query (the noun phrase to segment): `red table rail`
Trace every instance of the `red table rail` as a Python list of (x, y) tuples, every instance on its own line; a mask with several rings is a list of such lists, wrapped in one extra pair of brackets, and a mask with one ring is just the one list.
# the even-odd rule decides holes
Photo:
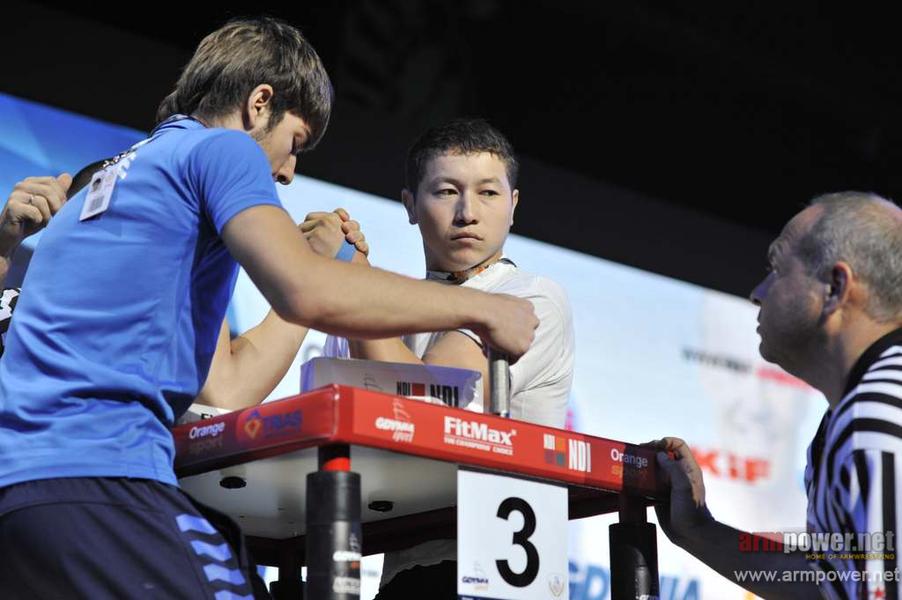
[(578, 485), (614, 493), (625, 492), (650, 499), (660, 493), (654, 451), (631, 444), (569, 431), (463, 410), (346, 386), (332, 385), (317, 390), (194, 423), (178, 426), (172, 430), (177, 452), (175, 467), (178, 476), (182, 477), (281, 454), (308, 447), (336, 444), (366, 446), (558, 482)]

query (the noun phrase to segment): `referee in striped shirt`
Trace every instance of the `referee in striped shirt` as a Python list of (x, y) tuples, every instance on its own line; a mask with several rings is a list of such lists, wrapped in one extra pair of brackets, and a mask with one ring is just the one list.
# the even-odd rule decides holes
[(899, 600), (900, 593), (897, 533), (902, 533), (902, 507), (897, 507), (897, 496), (902, 494), (902, 210), (895, 204), (872, 194), (845, 192), (819, 197), (789, 222), (768, 250), (769, 274), (752, 292), (752, 299), (759, 307), (760, 354), (824, 393), (829, 406), (809, 450), (805, 480), (808, 499), (807, 540), (830, 540), (829, 546), (820, 550), (784, 552), (793, 548), (792, 534), (781, 540), (786, 546), (747, 544), (756, 538), (717, 521), (706, 508), (703, 476), (686, 443), (675, 437), (658, 441), (658, 460), (670, 482), (670, 501), (657, 507), (658, 520), (669, 539), (727, 578), (765, 598), (849, 598)]

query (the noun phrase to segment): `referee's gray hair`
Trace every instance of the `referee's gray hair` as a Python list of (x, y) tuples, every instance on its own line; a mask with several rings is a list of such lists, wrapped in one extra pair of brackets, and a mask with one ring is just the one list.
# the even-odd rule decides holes
[(798, 254), (812, 275), (824, 278), (838, 261), (846, 261), (857, 275), (867, 286), (870, 292), (867, 307), (868, 313), (879, 322), (887, 322), (902, 318), (902, 210), (896, 204), (873, 193), (847, 191), (819, 196), (811, 201), (810, 206), (818, 206), (822, 209), (817, 220), (798, 242)]

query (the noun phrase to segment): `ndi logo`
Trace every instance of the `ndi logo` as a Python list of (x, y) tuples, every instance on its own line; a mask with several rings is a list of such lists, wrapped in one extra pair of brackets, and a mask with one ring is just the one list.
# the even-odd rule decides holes
[(569, 452), (568, 469), (585, 473), (591, 473), (591, 448), (587, 441), (568, 439)]

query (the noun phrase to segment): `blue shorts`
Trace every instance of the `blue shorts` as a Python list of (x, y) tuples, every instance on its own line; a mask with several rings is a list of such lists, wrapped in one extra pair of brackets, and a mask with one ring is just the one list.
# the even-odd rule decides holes
[(247, 554), (239, 528), (229, 518), (194, 502), (178, 488), (151, 480), (119, 478), (64, 478), (29, 481), (0, 489), (0, 588), (4, 599), (61, 598), (122, 599), (131, 598), (248, 600), (267, 596)]

